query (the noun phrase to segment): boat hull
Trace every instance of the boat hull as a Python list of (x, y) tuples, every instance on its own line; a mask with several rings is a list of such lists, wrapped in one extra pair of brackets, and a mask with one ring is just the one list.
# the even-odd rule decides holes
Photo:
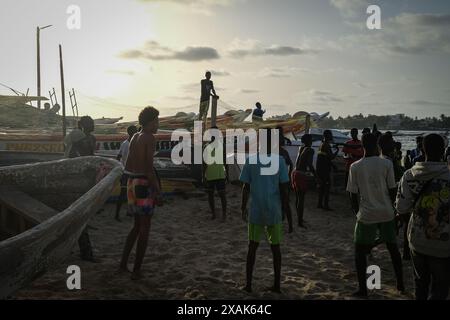
[(122, 174), (122, 168), (117, 161), (96, 157), (83, 157), (48, 162), (0, 168), (0, 185), (12, 186), (40, 201), (50, 207), (59, 211), (56, 215), (26, 231), (0, 242), (0, 298), (5, 298), (13, 293), (62, 261), (70, 254), (81, 233), (86, 226), (90, 217), (101, 208), (110, 195), (116, 182)]

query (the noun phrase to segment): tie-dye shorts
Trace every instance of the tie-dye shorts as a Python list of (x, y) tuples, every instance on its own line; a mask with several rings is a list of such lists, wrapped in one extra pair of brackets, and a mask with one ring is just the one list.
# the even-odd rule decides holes
[(144, 176), (130, 176), (128, 180), (127, 187), (128, 209), (131, 214), (143, 216), (148, 215), (153, 215), (156, 204), (156, 193), (150, 185), (148, 178)]

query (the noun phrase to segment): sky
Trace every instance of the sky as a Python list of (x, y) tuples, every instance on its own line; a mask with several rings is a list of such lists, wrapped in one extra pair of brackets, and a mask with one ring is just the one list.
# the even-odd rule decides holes
[[(136, 120), (139, 110), (148, 105), (158, 108), (163, 116), (182, 112), (197, 112), (200, 95), (200, 82), (206, 70), (211, 70), (216, 90), (222, 101), (236, 109), (251, 109), (258, 100), (270, 115), (300, 112), (330, 112), (333, 117), (363, 113), (379, 115), (400, 113), (419, 118), (450, 113), (450, 0), (427, 0), (205, 0), (2, 0), (0, 15), (0, 82), (22, 92), (36, 93), (36, 26), (53, 25), (41, 31), (41, 70), (42, 94), (48, 97), (48, 91), (55, 87), (60, 102), (60, 92), (58, 44), (62, 44), (66, 90), (75, 89), (81, 115), (97, 117), (122, 117), (128, 121)], [(381, 10), (381, 30), (371, 30), (366, 27), (368, 5), (378, 5)], [(67, 22), (73, 15), (66, 11), (71, 4), (80, 8), (80, 29), (68, 29)], [(13, 94), (7, 89), (0, 86), (0, 94)], [(226, 111), (220, 104), (219, 113)], [(71, 107), (67, 96), (66, 104)]]

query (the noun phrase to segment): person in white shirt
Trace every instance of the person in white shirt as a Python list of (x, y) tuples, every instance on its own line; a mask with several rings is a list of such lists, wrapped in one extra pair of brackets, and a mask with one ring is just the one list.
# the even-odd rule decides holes
[[(116, 159), (122, 163), (124, 167), (125, 167), (129, 152), (130, 142), (135, 133), (139, 132), (138, 131), (136, 126), (132, 125), (127, 128), (127, 132), (129, 136), (126, 140), (122, 142), (119, 152)], [(121, 178), (121, 192), (119, 198), (117, 202), (116, 207), (115, 219), (120, 222), (121, 220), (119, 215), (121, 207), (123, 202), (127, 200), (127, 187), (128, 175), (124, 172)]]
[(397, 280), (397, 288), (400, 292), (404, 291), (402, 264), (401, 256), (397, 245), (396, 232), (396, 223), (393, 203), (396, 196), (396, 185), (393, 166), (391, 161), (379, 157), (377, 138), (374, 134), (366, 134), (361, 138), (365, 153), (362, 159), (352, 164), (350, 168), (347, 190), (351, 195), (352, 207), (357, 218), (354, 234), (355, 252), (355, 259), (359, 288), (353, 295), (357, 297), (367, 297), (366, 273), (367, 265), (366, 256), (377, 243), (385, 243), (390, 254)]

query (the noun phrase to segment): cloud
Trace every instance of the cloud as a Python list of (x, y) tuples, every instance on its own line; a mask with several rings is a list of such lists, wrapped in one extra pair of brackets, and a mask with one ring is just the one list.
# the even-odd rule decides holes
[(312, 89), (311, 90), (300, 92), (295, 95), (294, 99), (301, 102), (301, 104), (305, 104), (321, 106), (329, 106), (342, 103), (345, 101), (344, 96), (333, 93), (334, 92)]
[(176, 60), (192, 62), (210, 60), (219, 59), (220, 56), (216, 49), (210, 47), (200, 46), (190, 46), (181, 50), (177, 50), (161, 45), (155, 41), (148, 41), (142, 49), (134, 49), (125, 51), (119, 54), (119, 57), (126, 59), (134, 59), (163, 60)]
[(294, 76), (300, 73), (310, 73), (311, 71), (310, 69), (295, 67), (285, 66), (281, 66), (283, 67), (266, 67), (261, 70), (258, 74), (259, 77), (278, 78), (286, 78)]
[(236, 0), (139, 0), (142, 2), (147, 2), (149, 3), (154, 2), (167, 3), (171, 3), (183, 5), (206, 5), (227, 6), (232, 4)]
[(221, 77), (230, 76), (231, 74), (230, 72), (223, 70), (210, 70), (212, 74), (212, 76)]
[(370, 5), (368, 1), (369, 0), (330, 0), (330, 4), (335, 7), (339, 11), (342, 16), (348, 18), (355, 17), (359, 15), (363, 15), (366, 14), (366, 10), (369, 5)]
[(184, 95), (180, 96), (169, 96), (166, 98), (173, 100), (190, 101), (192, 101), (198, 99), (192, 96)]
[(109, 70), (105, 71), (108, 73), (117, 74), (123, 75), (132, 76), (136, 73), (135, 72), (130, 70)]
[(422, 14), (402, 13), (392, 20), (401, 25), (410, 26), (414, 25), (415, 26), (423, 27), (446, 26), (450, 26), (450, 14), (430, 14), (426, 13)]
[(261, 90), (251, 89), (242, 89), (241, 88), (240, 93), (247, 94), (259, 93), (260, 91)]
[(355, 83), (351, 83), (355, 86), (359, 88), (360, 88), (364, 89), (369, 88), (369, 84), (365, 83), (357, 82), (353, 82)]
[(288, 46), (272, 45), (268, 46), (263, 44), (257, 40), (251, 39), (244, 40), (238, 39), (234, 39), (230, 45), (228, 52), (229, 55), (234, 58), (243, 58), (249, 56), (291, 56), (295, 55), (316, 54), (318, 51), (306, 47), (304, 48), (293, 46)]
[(418, 55), (437, 53), (450, 53), (450, 14), (428, 14), (402, 13), (394, 17), (390, 18), (383, 22), (381, 31), (376, 32), (365, 30), (359, 33), (341, 38), (340, 42), (342, 46), (348, 50), (365, 50), (369, 55), (382, 56), (388, 55), (393, 56)]
[(450, 107), (450, 103), (444, 102), (439, 102), (427, 100), (413, 100), (408, 103), (410, 104), (422, 106), (445, 106)]
[(198, 14), (206, 15), (207, 16), (211, 16), (215, 15), (217, 11), (214, 7), (227, 7), (232, 5), (237, 2), (242, 2), (247, 0), (140, 0), (141, 2), (150, 3), (157, 3), (161, 4), (179, 6), (179, 9), (185, 11), (187, 6), (191, 13)]

